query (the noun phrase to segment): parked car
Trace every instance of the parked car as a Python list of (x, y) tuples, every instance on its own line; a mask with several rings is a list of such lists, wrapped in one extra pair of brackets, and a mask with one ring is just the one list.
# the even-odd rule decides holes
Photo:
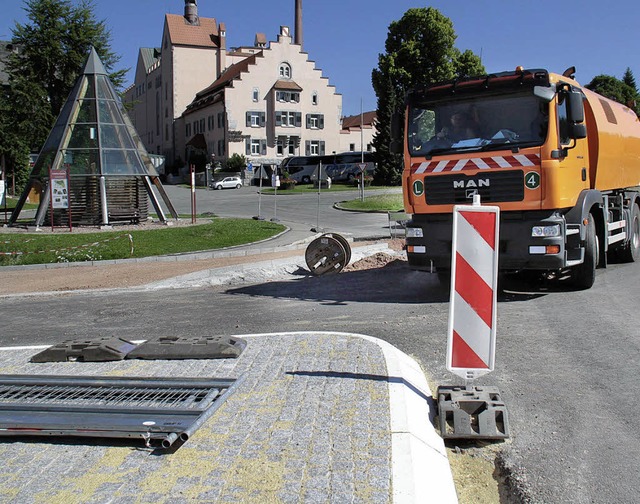
[(242, 182), (240, 178), (235, 176), (230, 177), (226, 177), (220, 180), (215, 180), (211, 182), (211, 188), (218, 190), (225, 188), (236, 188), (238, 189), (242, 187)]

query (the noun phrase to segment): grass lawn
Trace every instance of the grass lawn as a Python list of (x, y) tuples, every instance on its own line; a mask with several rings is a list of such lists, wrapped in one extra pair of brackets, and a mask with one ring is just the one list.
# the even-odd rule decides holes
[(380, 195), (366, 196), (366, 190), (364, 201), (358, 199), (342, 202), (339, 205), (340, 208), (350, 210), (372, 212), (382, 212), (403, 210), (403, 198), (401, 193), (385, 194)]
[(53, 234), (31, 233), (0, 233), (0, 266), (121, 259), (209, 250), (245, 244), (265, 239), (277, 234), (286, 228), (282, 225), (268, 221), (217, 218), (208, 223), (191, 226), (169, 226), (148, 230), (136, 230), (108, 231), (92, 233), (57, 233)]
[[(6, 206), (4, 202), (1, 206), (0, 204), (0, 209), (8, 208), (15, 208), (18, 202), (18, 198), (7, 196), (6, 199)], [(39, 205), (36, 203), (28, 203), (28, 202), (24, 204), (23, 209), (28, 210), (33, 209), (37, 209)]]

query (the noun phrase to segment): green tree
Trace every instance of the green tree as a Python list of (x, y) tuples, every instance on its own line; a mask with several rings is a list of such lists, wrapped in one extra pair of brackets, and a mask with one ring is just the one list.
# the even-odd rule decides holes
[(379, 55), (377, 68), (372, 71), (372, 84), (377, 97), (377, 132), (373, 140), (377, 155), (378, 167), (375, 175), (376, 183), (396, 185), (400, 183), (402, 167), (402, 156), (390, 152), (389, 147), (391, 136), (391, 116), (397, 112), (403, 114), (405, 93), (416, 86), (452, 79), (458, 76), (480, 75), (486, 73), (479, 57), (469, 50), (462, 52), (454, 47), (456, 36), (452, 22), (435, 8), (410, 8), (399, 21), (393, 21), (389, 26), (385, 47), (385, 53)]
[(637, 93), (638, 91), (635, 79), (631, 70), (628, 66), (627, 68), (623, 76), (623, 77), (622, 81), (629, 86), (634, 89)]
[[(15, 48), (6, 62), (6, 70), (9, 76), (8, 90), (0, 96), (0, 108), (4, 113), (0, 117), (0, 132), (12, 131), (13, 135), (0, 134), (0, 155), (4, 154), (9, 173), (15, 174), (16, 182), (27, 180), (29, 166), (18, 154), (27, 151), (39, 151), (81, 71), (92, 45), (96, 50), (108, 71), (120, 60), (110, 49), (110, 32), (103, 21), (97, 21), (93, 13), (94, 5), (91, 0), (82, 0), (76, 7), (68, 0), (25, 0), (24, 5), (28, 21), (24, 24), (16, 23), (12, 33), (12, 43)], [(110, 76), (116, 88), (122, 86), (126, 69), (112, 72)]]
[(231, 172), (240, 172), (245, 169), (247, 165), (247, 161), (245, 156), (240, 154), (235, 153), (229, 157), (226, 163), (226, 171)]
[(588, 84), (585, 87), (601, 95), (625, 105), (632, 107), (636, 113), (640, 112), (638, 105), (638, 92), (636, 88), (612, 76), (606, 75), (598, 75)]

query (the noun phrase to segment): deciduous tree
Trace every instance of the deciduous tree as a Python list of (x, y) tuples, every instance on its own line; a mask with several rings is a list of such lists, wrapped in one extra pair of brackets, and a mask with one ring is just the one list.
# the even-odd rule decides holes
[(454, 46), (456, 36), (452, 22), (435, 8), (410, 8), (401, 19), (390, 24), (385, 45), (385, 53), (378, 56), (378, 67), (372, 71), (372, 84), (377, 96), (377, 132), (373, 141), (378, 159), (378, 166), (375, 177), (378, 184), (399, 184), (402, 166), (401, 156), (390, 152), (389, 147), (391, 136), (391, 118), (394, 112), (402, 112), (405, 95), (412, 87), (455, 78), (459, 76), (484, 74), (485, 71), (479, 57), (469, 50), (462, 52)]
[[(635, 87), (615, 77), (607, 75), (598, 75), (588, 84), (585, 87), (597, 93), (610, 99), (631, 107), (638, 113), (640, 110), (638, 106), (638, 92)], [(633, 82), (633, 76), (629, 73), (631, 80), (625, 75), (627, 82)]]

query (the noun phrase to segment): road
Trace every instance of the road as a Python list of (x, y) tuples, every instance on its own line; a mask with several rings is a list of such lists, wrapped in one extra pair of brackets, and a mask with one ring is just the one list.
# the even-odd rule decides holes
[[(259, 214), (266, 219), (276, 218), (283, 221), (294, 222), (312, 228), (319, 228), (328, 232), (338, 232), (349, 233), (355, 238), (364, 238), (389, 236), (388, 221), (387, 215), (382, 213), (358, 213), (341, 211), (332, 206), (337, 202), (358, 198), (358, 191), (334, 192), (321, 191), (319, 196), (313, 193), (301, 194), (288, 194), (284, 191), (278, 191), (276, 195), (272, 193), (259, 194), (256, 186), (246, 186), (240, 189), (216, 190), (206, 190), (202, 188), (196, 190), (196, 213), (210, 212), (220, 216), (250, 218)], [(176, 210), (181, 214), (191, 214), (191, 191), (186, 187), (165, 185), (165, 189)], [(382, 194), (382, 190), (367, 190), (365, 195)], [(400, 194), (400, 188), (389, 190)]]
[[(508, 409), (512, 438), (500, 446), (500, 457), (507, 473), (522, 494), (524, 503), (633, 503), (638, 501), (640, 446), (640, 403), (637, 389), (640, 343), (637, 314), (640, 291), (640, 264), (620, 264), (598, 271), (595, 287), (586, 291), (572, 291), (561, 285), (515, 284), (499, 298), (496, 370), (476, 383), (498, 386)], [(222, 287), (149, 292), (126, 291), (89, 294), (73, 294), (0, 300), (2, 318), (1, 345), (52, 344), (66, 339), (116, 335), (133, 340), (161, 335), (195, 336), (205, 334), (237, 334), (307, 330), (347, 331), (366, 334), (386, 340), (422, 363), (433, 385), (459, 384), (459, 380), (445, 370), (448, 297), (434, 275), (409, 271), (401, 260), (384, 268), (322, 277), (295, 276), (277, 281)], [(311, 208), (315, 195), (309, 195), (306, 204)]]

